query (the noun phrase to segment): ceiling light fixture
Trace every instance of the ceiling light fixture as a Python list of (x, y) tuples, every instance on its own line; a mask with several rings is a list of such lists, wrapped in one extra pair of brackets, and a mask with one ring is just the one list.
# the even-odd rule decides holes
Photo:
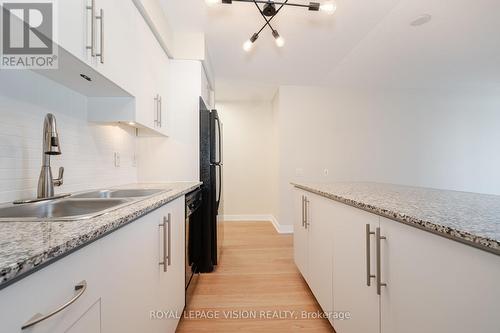
[(243, 44), (243, 50), (247, 52), (252, 50), (255, 42), (258, 38), (260, 34), (265, 28), (267, 25), (271, 30), (272, 34), (278, 47), (283, 47), (285, 44), (285, 39), (281, 37), (277, 30), (272, 27), (271, 22), (279, 13), (284, 6), (301, 7), (306, 8), (310, 11), (320, 11), (328, 14), (332, 14), (336, 11), (337, 7), (334, 1), (327, 1), (323, 3), (315, 2), (310, 2), (308, 5), (304, 4), (291, 3), (287, 0), (276, 1), (272, 0), (205, 0), (208, 5), (210, 6), (218, 4), (231, 4), (235, 2), (254, 3), (265, 21), (264, 25)]

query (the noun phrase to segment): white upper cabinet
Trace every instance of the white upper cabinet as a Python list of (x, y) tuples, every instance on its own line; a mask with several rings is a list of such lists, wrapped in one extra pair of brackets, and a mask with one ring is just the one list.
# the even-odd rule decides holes
[(137, 42), (135, 51), (137, 60), (135, 68), (131, 69), (134, 73), (134, 92), (136, 107), (136, 117), (133, 121), (140, 125), (144, 126), (162, 135), (168, 135), (167, 99), (168, 89), (169, 59), (153, 34), (151, 30), (142, 16), (138, 15), (135, 22), (135, 34)]
[[(55, 41), (66, 51), (59, 50), (64, 57), (60, 62), (60, 69), (52, 72), (46, 71), (42, 74), (84, 94), (93, 98), (88, 104), (89, 120), (95, 122), (115, 123), (119, 122), (128, 123), (139, 128), (140, 135), (152, 135), (167, 136), (169, 127), (167, 108), (169, 59), (144, 18), (131, 0), (61, 0), (57, 2), (58, 22), (58, 33)], [(80, 72), (91, 78), (91, 82), (84, 81), (80, 76)], [(76, 60), (66, 59), (70, 54)]]
[(91, 12), (86, 6), (90, 6), (91, 0), (60, 0), (55, 3), (57, 11), (57, 33), (54, 41), (82, 61), (91, 63), (91, 50), (87, 49), (87, 46), (91, 47)]
[[(58, 19), (57, 24), (58, 29), (55, 42), (60, 46), (126, 91), (130, 90), (132, 81), (127, 70), (134, 63), (131, 50), (134, 46), (134, 41), (130, 39), (134, 31), (134, 26), (130, 24), (138, 13), (131, 1), (107, 0), (60, 0), (56, 2)], [(85, 71), (88, 76), (93, 77), (92, 73)]]
[[(101, 3), (103, 7), (97, 7), (98, 14), (102, 8), (104, 15), (103, 26), (104, 30), (103, 41), (104, 58), (97, 56), (96, 67), (108, 77), (123, 86), (134, 97), (130, 98), (96, 98), (89, 102), (89, 120), (97, 122), (119, 122), (128, 123), (139, 129), (139, 134), (149, 136), (153, 135), (167, 136), (169, 127), (167, 108), (169, 61), (167, 56), (148, 25), (131, 1), (105, 0), (96, 0), (97, 4)], [(97, 38), (98, 50), (101, 44), (100, 29), (100, 20), (98, 20)], [(110, 14), (106, 14), (109, 10)]]
[(137, 79), (134, 74), (130, 69), (134, 64), (135, 60), (132, 50), (134, 47), (134, 40), (129, 38), (134, 34), (134, 25), (129, 22), (133, 22), (138, 13), (132, 1), (114, 0), (89, 0), (95, 3), (94, 21), (95, 25), (95, 56), (93, 60), (98, 71), (112, 81), (127, 91), (131, 90), (133, 86), (132, 82)]

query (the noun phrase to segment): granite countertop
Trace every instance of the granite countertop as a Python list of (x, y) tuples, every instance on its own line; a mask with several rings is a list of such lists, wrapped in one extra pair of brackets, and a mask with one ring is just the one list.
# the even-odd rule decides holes
[(500, 196), (463, 192), (376, 183), (339, 182), (337, 183), (291, 183), (296, 187), (351, 206), (437, 234), (481, 249), (495, 254), (500, 255)]
[(122, 226), (135, 220), (155, 209), (188, 193), (201, 186), (201, 182), (179, 182), (175, 183), (147, 184), (133, 184), (114, 188), (150, 188), (170, 190), (142, 199), (98, 217), (83, 220), (59, 222), (55, 221), (29, 222), (0, 222), (0, 289), (1, 289), (27, 275), (77, 249), (98, 239)]

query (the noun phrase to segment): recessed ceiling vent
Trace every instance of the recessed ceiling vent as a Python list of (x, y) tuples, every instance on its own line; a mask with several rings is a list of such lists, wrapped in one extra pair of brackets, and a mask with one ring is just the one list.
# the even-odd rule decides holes
[(432, 16), (429, 14), (422, 14), (412, 21), (411, 20), (410, 25), (415, 27), (424, 25), (425, 24), (426, 24), (432, 20)]

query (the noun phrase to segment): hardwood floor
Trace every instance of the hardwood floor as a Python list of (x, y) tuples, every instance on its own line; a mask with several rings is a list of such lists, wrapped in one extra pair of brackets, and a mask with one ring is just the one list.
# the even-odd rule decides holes
[[(303, 311), (312, 314), (321, 310), (295, 265), (293, 261), (293, 235), (279, 235), (270, 222), (232, 222), (224, 224), (225, 236), (223, 251), (219, 265), (214, 273), (201, 275), (191, 303), (179, 325), (177, 332), (328, 332), (334, 332), (327, 319), (315, 319), (303, 318)], [(238, 319), (234, 316), (247, 317)]]

